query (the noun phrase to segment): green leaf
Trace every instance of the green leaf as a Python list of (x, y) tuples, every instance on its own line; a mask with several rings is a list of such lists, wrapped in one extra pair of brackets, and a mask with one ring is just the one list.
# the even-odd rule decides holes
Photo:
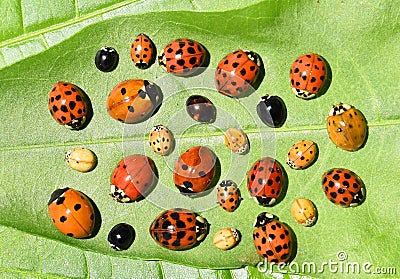
[[(212, 1), (95, 1), (37, 1), (2, 1), (0, 9), (7, 12), (7, 17), (2, 17), (0, 31), (0, 94), (1, 120), (0, 152), (2, 160), (0, 191), (0, 275), (4, 278), (112, 278), (149, 276), (153, 278), (247, 278), (330, 278), (334, 272), (342, 278), (365, 278), (366, 272), (355, 273), (343, 271), (330, 272), (326, 265), (323, 273), (317, 272), (325, 262), (338, 261), (337, 254), (342, 251), (347, 254), (347, 260), (339, 263), (373, 264), (371, 270), (394, 267), (399, 273), (398, 224), (400, 178), (398, 174), (400, 147), (398, 139), (400, 122), (399, 111), (399, 25), (398, 16), (400, 9), (395, 1), (366, 1), (359, 3), (340, 1), (265, 1), (234, 1), (225, 4)], [(221, 161), (221, 179), (233, 177), (240, 186), (244, 200), (234, 213), (228, 213), (215, 206), (215, 192), (198, 199), (190, 200), (179, 195), (173, 185), (172, 174), (174, 162), (182, 151), (195, 144), (210, 145)], [(262, 208), (252, 201), (246, 189), (245, 175), (251, 164), (262, 156), (273, 156), (284, 164), (288, 148), (302, 138), (316, 141), (321, 151), (317, 162), (307, 170), (297, 171), (285, 167), (290, 181), (284, 200), (272, 208)], [(129, 58), (129, 47), (134, 36), (142, 32), (151, 36), (159, 51), (171, 40), (182, 37), (194, 39), (205, 45), (211, 54), (210, 69), (199, 76), (185, 79), (168, 76), (157, 64), (145, 71), (136, 70)], [(84, 192), (94, 200), (101, 214), (101, 228), (95, 237), (84, 240), (71, 239), (59, 233), (53, 226), (47, 212), (47, 202), (52, 191), (59, 187), (72, 187)], [(253, 244), (252, 235), (254, 218), (264, 210), (277, 215), (292, 228), (297, 237), (298, 249), (294, 265), (282, 270), (275, 268), (273, 274), (259, 272), (255, 266), (260, 261)], [(114, 86), (124, 80), (133, 78), (149, 79), (160, 85), (164, 93), (164, 102), (158, 113), (147, 122), (133, 125), (124, 125), (109, 117), (106, 108), (107, 96)], [(188, 251), (169, 251), (155, 244), (147, 231), (151, 222), (165, 207), (184, 206), (197, 211), (211, 223), (209, 236), (198, 246)], [(213, 92), (213, 69), (226, 54), (239, 48), (253, 50), (260, 54), (264, 62), (266, 75), (257, 92), (239, 102)], [(160, 175), (160, 183), (147, 199), (134, 204), (117, 204), (108, 195), (110, 174), (119, 160), (133, 153), (147, 154), (155, 161)], [(54, 122), (47, 109), (47, 95), (56, 81), (72, 82), (85, 90), (93, 103), (94, 117), (83, 131), (69, 131)], [(348, 152), (335, 147), (328, 137), (325, 126), (326, 117), (331, 106), (340, 102), (350, 103), (363, 112), (369, 123), (369, 136), (365, 147), (356, 152)], [(314, 100), (306, 101), (296, 98), (291, 91), (288, 79), (289, 67), (296, 57), (307, 52), (319, 53), (328, 61), (332, 70), (332, 83), (326, 94)], [(321, 188), (321, 175), (331, 167), (342, 167), (354, 170), (363, 180), (367, 189), (367, 199), (360, 207), (343, 209), (327, 201)], [(262, 125), (254, 111), (260, 96), (277, 93), (286, 102), (288, 118), (284, 127), (274, 130)], [(184, 101), (189, 95), (197, 93), (208, 96), (218, 108), (217, 121), (212, 125), (198, 125), (185, 114)], [(169, 157), (159, 157), (148, 148), (147, 137), (151, 126), (160, 123), (166, 124), (178, 138), (175, 150)], [(90, 148), (98, 155), (99, 163), (93, 172), (82, 174), (68, 168), (63, 159), (65, 151), (78, 146)], [(128, 222), (135, 228), (137, 236), (130, 250), (117, 253), (108, 247), (107, 235), (112, 226), (120, 222)], [(320, 215), (315, 227), (305, 228), (295, 222), (290, 213), (291, 202), (298, 197), (307, 197), (315, 203)], [(251, 140), (251, 152), (245, 156), (233, 155), (224, 145), (222, 131), (234, 125), (242, 126)], [(95, 52), (104, 45), (114, 46), (120, 52), (120, 65), (111, 73), (98, 72), (93, 63)], [(212, 238), (217, 230), (231, 226), (239, 229), (243, 239), (233, 250), (221, 251), (212, 246)], [(302, 263), (314, 262), (317, 268), (315, 272), (301, 269)], [(372, 278), (382, 278), (380, 274), (368, 274)], [(391, 279), (397, 275), (384, 274)]]

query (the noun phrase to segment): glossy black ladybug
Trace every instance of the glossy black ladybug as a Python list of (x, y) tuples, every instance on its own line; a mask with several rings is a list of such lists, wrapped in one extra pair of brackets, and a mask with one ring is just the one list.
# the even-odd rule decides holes
[(287, 114), (287, 110), (284, 101), (280, 97), (276, 96), (268, 95), (264, 95), (257, 106), (257, 113), (262, 122), (268, 126), (274, 128), (278, 128), (282, 126), (286, 120)]
[(132, 226), (128, 224), (124, 223), (120, 223), (116, 225), (110, 230), (110, 231), (108, 235), (108, 241), (111, 247), (117, 251), (126, 250), (130, 247), (133, 242), (135, 238), (135, 232)]
[(111, 47), (103, 47), (96, 53), (95, 60), (95, 64), (98, 69), (103, 72), (110, 72), (116, 69), (117, 66), (119, 61), (119, 55), (115, 49)]
[(203, 96), (197, 95), (192, 95), (187, 99), (186, 104), (186, 109), (190, 117), (194, 119), (195, 121), (203, 123), (213, 123), (216, 119), (216, 109), (213, 103), (207, 98)]

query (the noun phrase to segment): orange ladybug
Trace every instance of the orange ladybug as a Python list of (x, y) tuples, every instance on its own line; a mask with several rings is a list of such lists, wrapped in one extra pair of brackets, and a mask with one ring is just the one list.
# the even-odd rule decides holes
[(49, 213), (54, 225), (59, 231), (68, 236), (76, 238), (85, 238), (91, 236), (95, 222), (95, 216), (93, 206), (88, 197), (81, 192), (70, 188), (56, 189), (51, 195), (51, 197), (48, 203), (48, 207)]
[(233, 211), (239, 206), (240, 202), (242, 199), (240, 195), (240, 192), (235, 182), (234, 182), (230, 180), (224, 180), (219, 184), (218, 188), (217, 195), (219, 205), (225, 210), (229, 212)]
[(364, 144), (367, 138), (367, 122), (362, 112), (358, 110), (352, 106), (348, 104), (343, 103), (339, 103), (338, 105), (333, 106), (329, 113), (327, 120), (327, 128), (329, 137), (335, 145), (345, 150), (350, 151), (355, 151), (361, 148)]
[(290, 80), (293, 92), (295, 93), (297, 97), (304, 99), (310, 99), (316, 97), (317, 95), (323, 87), (327, 79), (327, 66), (326, 62), (320, 55), (312, 53), (308, 53), (298, 57), (294, 62), (291, 67), (290, 72)]
[(309, 140), (303, 140), (294, 144), (290, 149), (287, 155), (287, 164), (293, 169), (304, 169), (310, 166), (317, 159), (318, 153), (318, 149), (317, 144)]
[(125, 81), (117, 85), (111, 92), (107, 100), (107, 110), (111, 117), (121, 122), (129, 124), (140, 123), (150, 118), (157, 108), (161, 105), (163, 97), (159, 87), (150, 81), (139, 79)]
[(310, 200), (301, 198), (297, 199), (292, 203), (291, 208), (291, 213), (295, 220), (302, 225), (306, 227), (312, 226), (316, 223), (317, 219), (317, 211), (314, 205)]
[(156, 48), (154, 44), (150, 38), (146, 34), (141, 33), (134, 39), (131, 45), (130, 52), (130, 56), (133, 62), (137, 68), (142, 69), (146, 69), (150, 67), (155, 61), (156, 55)]

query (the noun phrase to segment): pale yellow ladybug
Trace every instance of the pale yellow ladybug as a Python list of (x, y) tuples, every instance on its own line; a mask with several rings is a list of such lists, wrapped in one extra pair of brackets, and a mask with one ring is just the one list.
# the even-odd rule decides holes
[(317, 144), (309, 140), (303, 140), (294, 144), (290, 149), (287, 155), (287, 163), (291, 168), (296, 169), (304, 169), (310, 166), (317, 158), (318, 153), (318, 149)]
[(247, 136), (242, 130), (235, 128), (230, 128), (224, 132), (224, 140), (227, 147), (233, 152), (239, 154), (245, 154), (248, 152), (249, 148), (249, 142)]
[(240, 240), (240, 235), (237, 229), (233, 228), (225, 228), (216, 232), (214, 236), (213, 241), (214, 246), (222, 250), (227, 250), (233, 248)]
[(301, 198), (300, 199), (296, 199), (292, 204), (291, 209), (291, 213), (295, 220), (302, 225), (306, 227), (312, 226), (316, 223), (317, 219), (317, 213), (316, 209), (314, 205), (310, 200)]
[(71, 168), (80, 172), (88, 172), (92, 170), (96, 167), (97, 163), (97, 157), (94, 153), (94, 152), (88, 149), (84, 148), (74, 148), (66, 152), (65, 156), (65, 160), (67, 163)]
[(149, 138), (149, 143), (152, 150), (156, 153), (160, 155), (167, 155), (171, 152), (172, 152), (174, 145), (174, 138), (171, 132), (166, 126), (162, 125), (158, 125), (153, 127), (150, 133)]

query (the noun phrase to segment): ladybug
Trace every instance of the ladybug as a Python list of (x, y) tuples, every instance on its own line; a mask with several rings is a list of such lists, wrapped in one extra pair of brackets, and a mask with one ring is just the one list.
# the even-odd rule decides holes
[(85, 95), (82, 90), (75, 85), (67, 82), (58, 82), (54, 84), (49, 94), (48, 103), (48, 107), (53, 118), (60, 124), (69, 129), (75, 130), (79, 130), (85, 127), (86, 122), (88, 119), (88, 114), (90, 106), (88, 98)]
[(74, 148), (66, 152), (65, 156), (65, 160), (67, 163), (71, 168), (80, 172), (88, 172), (92, 170), (96, 167), (97, 163), (97, 156), (91, 150), (84, 148)]
[(347, 169), (341, 168), (333, 168), (324, 173), (322, 177), (322, 188), (326, 195), (329, 200), (333, 203), (339, 206), (344, 207), (353, 207), (359, 205), (364, 201), (365, 197), (365, 187), (363, 182), (359, 176), (353, 172)]
[(222, 250), (228, 250), (232, 248), (237, 245), (240, 240), (240, 235), (238, 230), (234, 228), (225, 228), (216, 232), (214, 236), (213, 241), (214, 246)]
[(172, 250), (186, 250), (191, 248), (204, 239), (208, 232), (209, 225), (206, 219), (187, 209), (176, 208), (174, 209), (166, 210), (158, 215), (151, 224), (149, 230), (151, 236), (156, 242), (156, 243), (165, 248)]
[(265, 94), (257, 105), (257, 113), (262, 122), (266, 125), (273, 128), (278, 128), (282, 126), (285, 122), (287, 117), (287, 111), (286, 106), (283, 100), (278, 96), (266, 95)]
[(117, 85), (110, 93), (107, 100), (107, 110), (111, 117), (121, 122), (129, 124), (139, 123), (144, 121), (151, 117), (156, 110), (161, 105), (163, 97), (160, 88), (156, 85), (146, 80), (137, 79), (125, 81)]
[(215, 171), (216, 157), (212, 151), (206, 147), (202, 146), (196, 146), (190, 148), (180, 155), (179, 159), (176, 161), (174, 169), (174, 183), (181, 193), (186, 194), (197, 193), (202, 192), (209, 187), (214, 177)]
[(314, 205), (310, 200), (301, 198), (297, 199), (292, 203), (291, 208), (291, 213), (295, 220), (302, 225), (306, 227), (312, 226), (316, 223), (317, 219), (317, 211)]
[(204, 46), (198, 42), (190, 39), (182, 38), (173, 41), (167, 44), (163, 49), (162, 54), (158, 58), (159, 63), (168, 73), (172, 73), (178, 76), (190, 76), (196, 73), (199, 69), (207, 64), (208, 55), (206, 50)]
[(364, 144), (367, 138), (367, 122), (362, 112), (352, 106), (348, 104), (343, 103), (339, 103), (338, 105), (333, 106), (329, 113), (327, 120), (327, 128), (329, 137), (334, 144), (339, 147), (345, 150), (350, 151), (355, 151), (361, 148)]
[(308, 53), (298, 57), (294, 62), (291, 67), (290, 72), (290, 80), (293, 92), (295, 93), (297, 97), (304, 99), (310, 99), (316, 97), (323, 87), (327, 79), (327, 63), (320, 55), (312, 53)]
[(138, 200), (150, 193), (157, 183), (156, 167), (154, 162), (147, 156), (135, 154), (127, 157), (120, 161), (114, 170), (110, 178), (111, 190), (110, 194), (116, 201), (124, 203)]
[(163, 125), (158, 125), (153, 127), (150, 133), (149, 138), (149, 143), (152, 150), (156, 153), (160, 155), (167, 155), (173, 150), (174, 144), (174, 138), (171, 132), (168, 128)]
[(150, 67), (154, 63), (156, 56), (156, 48), (154, 44), (150, 38), (146, 34), (141, 33), (134, 39), (131, 45), (130, 52), (130, 56), (133, 62), (137, 68), (142, 69), (146, 69)]
[(131, 246), (135, 238), (135, 232), (134, 228), (130, 225), (125, 223), (120, 223), (116, 225), (110, 230), (110, 231), (108, 235), (108, 241), (110, 245), (110, 247), (117, 251), (126, 250)]
[(312, 141), (308, 140), (303, 140), (294, 144), (289, 150), (287, 157), (287, 164), (293, 169), (304, 169), (308, 167), (314, 163), (317, 158), (318, 154), (318, 148), (317, 144)]
[(89, 198), (81, 192), (70, 188), (64, 188), (62, 189), (58, 189), (53, 192), (48, 203), (48, 210), (54, 225), (59, 231), (68, 236), (75, 238), (85, 238), (90, 237), (94, 229), (95, 219), (94, 208)]
[(96, 54), (95, 59), (95, 64), (97, 68), (98, 69), (103, 72), (110, 72), (116, 69), (118, 65), (119, 59), (119, 55), (117, 52), (113, 47), (109, 47), (105, 46), (100, 49)]
[(255, 162), (248, 173), (247, 181), (249, 193), (254, 199), (258, 203), (263, 206), (271, 206), (275, 204), (280, 197), (286, 184), (286, 179), (283, 172), (283, 168), (281, 164), (276, 160), (269, 157), (265, 157)]
[(214, 80), (217, 90), (224, 95), (231, 97), (242, 97), (247, 95), (253, 91), (253, 87), (258, 80), (260, 75), (261, 59), (257, 53), (245, 50), (238, 50), (230, 53), (219, 62), (215, 73)]
[(213, 123), (216, 119), (216, 109), (213, 103), (207, 98), (203, 96), (197, 95), (192, 95), (187, 99), (186, 104), (186, 108), (187, 112), (192, 119), (198, 122), (203, 123)]
[(229, 212), (233, 211), (239, 206), (240, 202), (242, 199), (240, 195), (240, 192), (235, 182), (234, 182), (230, 180), (224, 180), (219, 184), (218, 188), (217, 195), (219, 205), (225, 210)]
[(249, 150), (249, 142), (247, 136), (242, 130), (235, 128), (230, 128), (224, 132), (224, 141), (226, 146), (233, 152), (237, 154), (242, 154), (240, 155), (246, 154)]
[(262, 212), (264, 213), (259, 214), (256, 220), (254, 225), (256, 228), (253, 232), (253, 241), (259, 255), (264, 258), (269, 262), (282, 263), (287, 263), (292, 257), (292, 236), (290, 231), (288, 227), (284, 223), (280, 222), (276, 216), (266, 212)]

